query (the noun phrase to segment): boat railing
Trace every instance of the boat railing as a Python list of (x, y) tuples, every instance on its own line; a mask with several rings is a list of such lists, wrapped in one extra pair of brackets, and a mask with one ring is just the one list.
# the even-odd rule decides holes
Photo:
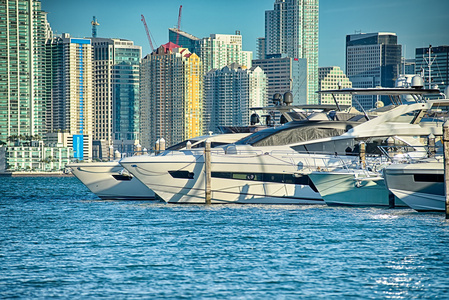
[(436, 146), (422, 145), (424, 146), (406, 146), (408, 145), (400, 146), (378, 146), (378, 148), (381, 152), (383, 156), (387, 158), (391, 163), (413, 163), (420, 160), (436, 156), (438, 152), (439, 148)]

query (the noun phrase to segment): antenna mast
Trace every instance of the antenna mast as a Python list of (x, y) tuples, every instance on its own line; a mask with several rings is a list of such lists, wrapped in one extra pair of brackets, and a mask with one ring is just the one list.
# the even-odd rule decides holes
[(431, 56), (432, 50), (432, 45), (429, 45), (428, 54), (428, 60), (424, 55), (423, 57), (426, 62), (428, 65), (428, 72), (429, 76), (428, 81), (428, 88), (431, 89), (431, 67), (436, 57), (436, 56), (432, 58)]

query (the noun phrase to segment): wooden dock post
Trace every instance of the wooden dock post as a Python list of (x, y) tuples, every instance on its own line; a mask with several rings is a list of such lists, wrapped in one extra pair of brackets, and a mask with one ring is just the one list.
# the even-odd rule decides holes
[(363, 169), (367, 168), (366, 167), (366, 146), (365, 142), (360, 142), (359, 146), (360, 154), (359, 152), (360, 158), (360, 162)]
[(445, 205), (446, 219), (449, 219), (449, 121), (446, 121), (443, 126), (443, 140), (444, 162), (444, 171), (445, 191)]
[(157, 155), (159, 153), (160, 145), (160, 141), (158, 138), (155, 143), (155, 154)]
[(204, 159), (205, 168), (204, 166), (205, 173), (205, 203), (209, 205), (210, 203), (211, 205), (211, 142), (208, 138), (205, 142)]
[(161, 138), (159, 142), (159, 150), (162, 151), (160, 152), (165, 151), (166, 147), (166, 143), (164, 138)]
[(435, 144), (435, 136), (431, 133), (428, 137), (428, 156), (431, 157), (435, 156), (436, 151)]

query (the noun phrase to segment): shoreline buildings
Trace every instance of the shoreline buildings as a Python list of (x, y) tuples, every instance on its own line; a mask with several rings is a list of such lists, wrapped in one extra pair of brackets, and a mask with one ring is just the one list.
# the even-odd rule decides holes
[[(274, 9), (265, 12), (265, 39), (258, 39), (258, 54), (259, 59), (266, 58), (270, 55), (279, 55), (289, 57), (295, 59), (306, 59), (307, 65), (307, 80), (306, 82), (307, 104), (318, 104), (318, 96), (316, 92), (318, 89), (318, 31), (319, 5), (318, 0), (276, 0), (274, 4)], [(261, 49), (265, 45), (265, 52)], [(282, 94), (288, 92), (283, 90)]]

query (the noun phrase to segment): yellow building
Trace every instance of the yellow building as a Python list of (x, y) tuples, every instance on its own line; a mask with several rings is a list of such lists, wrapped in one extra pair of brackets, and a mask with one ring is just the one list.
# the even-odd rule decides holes
[(140, 71), (141, 84), (140, 97), (140, 111), (141, 115), (140, 126), (141, 146), (151, 150), (158, 139), (164, 138), (168, 147), (189, 138), (203, 134), (202, 106), (202, 89), (203, 75), (201, 59), (195, 54), (190, 53), (186, 48), (182, 48), (172, 42), (163, 45), (142, 59)]
[(185, 101), (184, 124), (184, 131), (185, 139), (192, 138), (203, 134), (202, 113), (202, 80), (203, 76), (202, 71), (202, 66), (200, 58), (194, 53), (187, 56), (185, 63), (185, 78), (186, 82), (185, 87)]

